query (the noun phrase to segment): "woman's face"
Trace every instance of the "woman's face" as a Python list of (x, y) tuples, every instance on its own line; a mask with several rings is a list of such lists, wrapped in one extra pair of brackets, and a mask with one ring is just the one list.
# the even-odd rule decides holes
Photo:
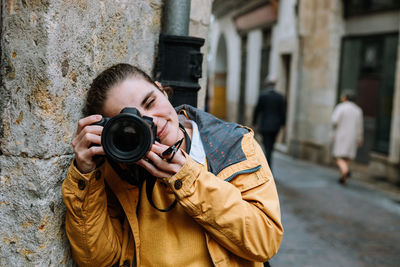
[(134, 107), (139, 110), (142, 116), (152, 117), (154, 122), (157, 127), (157, 134), (162, 144), (172, 146), (182, 135), (179, 129), (179, 123), (177, 113), (170, 103), (166, 94), (164, 91), (160, 91), (156, 86), (141, 78), (127, 78), (126, 80), (110, 89), (107, 95), (103, 110), (104, 117), (113, 117), (119, 114), (122, 109), (126, 107)]

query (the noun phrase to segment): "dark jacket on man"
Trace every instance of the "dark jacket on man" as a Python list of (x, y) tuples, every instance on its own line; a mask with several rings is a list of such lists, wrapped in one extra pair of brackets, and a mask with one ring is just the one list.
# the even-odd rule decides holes
[(274, 132), (278, 132), (281, 126), (285, 125), (286, 111), (285, 98), (281, 94), (270, 88), (261, 92), (256, 108), (254, 112), (253, 119), (253, 124), (258, 126), (258, 131), (261, 133)]

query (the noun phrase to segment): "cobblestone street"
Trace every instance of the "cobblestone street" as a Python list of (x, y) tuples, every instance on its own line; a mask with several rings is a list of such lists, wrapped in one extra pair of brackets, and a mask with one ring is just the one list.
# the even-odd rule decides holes
[(338, 173), (334, 168), (321, 167), (307, 162), (295, 160), (288, 156), (276, 152), (274, 155), (273, 170), (281, 203), (282, 217), (285, 233), (281, 247), (278, 253), (270, 262), (272, 267), (293, 266), (353, 266), (400, 266), (400, 196), (396, 191), (390, 192), (379, 190), (357, 179), (350, 179), (346, 186), (342, 186), (337, 183)]

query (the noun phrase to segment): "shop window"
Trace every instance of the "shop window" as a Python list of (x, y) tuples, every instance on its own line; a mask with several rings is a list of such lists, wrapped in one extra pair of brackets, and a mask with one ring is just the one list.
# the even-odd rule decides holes
[(361, 151), (364, 156), (359, 156), (359, 161), (368, 161), (366, 157), (371, 150), (386, 154), (389, 152), (390, 132), (392, 115), (392, 111), (395, 77), (398, 42), (399, 34), (386, 34), (365, 36), (347, 37), (343, 39), (342, 46), (341, 66), (338, 98), (342, 91), (348, 89), (353, 90), (357, 96), (357, 104), (362, 108), (364, 115), (364, 146)]
[(260, 91), (264, 89), (265, 89), (265, 84), (267, 76), (268, 78), (269, 72), (269, 65), (271, 46), (271, 36), (270, 29), (267, 29), (263, 31), (263, 37), (261, 55), (260, 79)]
[(349, 17), (353, 16), (366, 14), (374, 12), (391, 10), (396, 9), (400, 9), (400, 1), (398, 0), (343, 0), (344, 3), (345, 17)]

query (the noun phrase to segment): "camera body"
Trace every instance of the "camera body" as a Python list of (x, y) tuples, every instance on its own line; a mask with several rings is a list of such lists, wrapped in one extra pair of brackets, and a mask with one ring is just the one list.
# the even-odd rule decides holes
[(130, 107), (126, 107), (117, 115), (111, 118), (102, 118), (102, 120), (92, 125), (99, 125), (104, 127), (101, 136), (101, 143), (107, 157), (116, 162), (123, 163), (127, 163), (127, 164), (136, 162), (143, 158), (157, 139), (157, 129), (151, 117), (141, 116), (140, 112), (135, 108)]

